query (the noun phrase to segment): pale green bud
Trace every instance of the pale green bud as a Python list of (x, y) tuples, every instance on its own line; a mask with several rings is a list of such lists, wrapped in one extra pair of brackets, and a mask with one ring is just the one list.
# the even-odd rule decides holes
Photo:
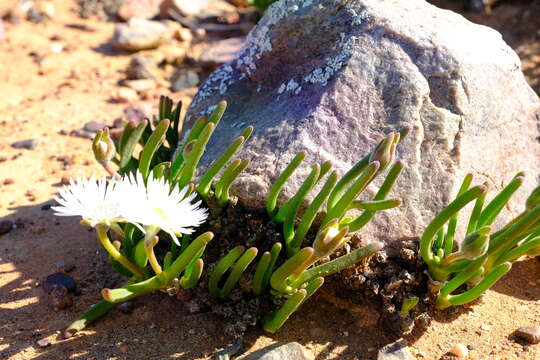
[(110, 136), (109, 129), (105, 127), (103, 130), (99, 130), (96, 134), (93, 141), (92, 148), (95, 157), (97, 161), (101, 164), (105, 164), (112, 160), (116, 154), (115, 146)]

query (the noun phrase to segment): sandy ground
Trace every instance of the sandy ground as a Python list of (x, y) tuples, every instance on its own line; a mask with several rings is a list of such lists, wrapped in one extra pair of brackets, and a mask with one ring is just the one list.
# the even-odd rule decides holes
[[(4, 159), (0, 164), (0, 220), (14, 220), (18, 227), (0, 238), (0, 359), (211, 359), (217, 349), (225, 345), (221, 334), (219, 320), (208, 314), (189, 315), (175, 299), (159, 293), (138, 299), (133, 314), (124, 314), (116, 310), (78, 336), (63, 341), (61, 332), (74, 318), (99, 299), (99, 290), (105, 286), (113, 286), (119, 279), (108, 266), (106, 257), (100, 252), (94, 234), (78, 224), (76, 219), (54, 217), (52, 210), (41, 210), (43, 205), (52, 203), (52, 197), (58, 190), (62, 177), (103, 173), (90, 156), (90, 140), (63, 134), (82, 127), (88, 120), (111, 124), (120, 115), (126, 105), (112, 101), (129, 59), (128, 54), (114, 52), (108, 43), (114, 24), (90, 20), (81, 20), (75, 15), (73, 2), (57, 0), (55, 21), (38, 24), (24, 22), (16, 26), (7, 24), (8, 39), (0, 44), (0, 157)], [(540, 261), (529, 260), (515, 265), (511, 272), (490, 291), (483, 302), (449, 322), (435, 321), (426, 333), (404, 339), (418, 359), (440, 359), (456, 342), (471, 346), (470, 359), (540, 359), (540, 345), (524, 346), (514, 340), (512, 334), (519, 326), (540, 325)], [(252, 351), (276, 341), (297, 341), (313, 351), (317, 359), (375, 359), (377, 350), (387, 342), (384, 334), (353, 308), (338, 308), (320, 295), (309, 302), (275, 335), (268, 335), (255, 328), (246, 335)], [(75, 297), (74, 307), (54, 312), (40, 285), (45, 276), (56, 271), (56, 265), (61, 262), (77, 265), (71, 274), (80, 282), (81, 295)], [(56, 36), (65, 49), (62, 53), (47, 55), (39, 66), (31, 54), (48, 53), (51, 38)], [(34, 150), (14, 149), (9, 144), (24, 139), (39, 139), (39, 144)], [(40, 349), (35, 342), (45, 337), (51, 340), (52, 346)], [(5, 0), (0, 3), (0, 14), (13, 3)], [(171, 94), (174, 98), (189, 97), (193, 92)], [(155, 99), (157, 92), (148, 98)]]

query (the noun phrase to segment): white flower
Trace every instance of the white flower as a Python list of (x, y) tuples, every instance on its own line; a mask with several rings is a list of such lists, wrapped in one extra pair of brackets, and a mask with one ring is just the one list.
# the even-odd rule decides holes
[(108, 184), (105, 178), (97, 179), (93, 177), (89, 179), (78, 178), (75, 182), (70, 178), (70, 186), (63, 188), (54, 199), (61, 205), (52, 207), (56, 216), (81, 216), (84, 223), (93, 227), (97, 225), (105, 225), (109, 226), (114, 223), (124, 221), (122, 211), (121, 202), (114, 190), (116, 183), (113, 181)]
[(156, 232), (155, 228), (159, 228), (169, 234), (178, 245), (179, 243), (177, 237), (183, 234), (191, 234), (197, 226), (201, 225), (206, 219), (208, 215), (206, 209), (200, 208), (201, 201), (191, 203), (197, 194), (195, 192), (186, 197), (188, 186), (180, 190), (177, 185), (171, 190), (170, 184), (164, 178), (156, 179), (149, 175), (146, 186), (141, 174), (137, 172), (121, 179), (115, 190), (123, 194), (122, 197), (131, 199), (122, 206), (124, 215), (127, 221), (140, 224), (146, 228), (152, 228)]

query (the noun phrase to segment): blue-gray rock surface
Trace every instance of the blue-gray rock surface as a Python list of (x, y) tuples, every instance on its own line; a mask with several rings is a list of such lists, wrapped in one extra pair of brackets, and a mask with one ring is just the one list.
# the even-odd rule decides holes
[(252, 162), (233, 187), (241, 203), (250, 207), (263, 207), (266, 195), (272, 184), (294, 155), (303, 150), (308, 151), (308, 160), (286, 186), (281, 201), (293, 194), (309, 170), (309, 163), (333, 160), (335, 168), (342, 173), (363, 156), (386, 134), (406, 126), (411, 128), (410, 135), (398, 146), (398, 155), (408, 166), (394, 188), (392, 196), (403, 199), (402, 207), (378, 215), (363, 233), (366, 238), (376, 238), (391, 243), (403, 237), (418, 236), (432, 218), (455, 194), (464, 175), (469, 172), (476, 174), (475, 183), (489, 182), (492, 194), (521, 170), (528, 174), (525, 184), (510, 205), (510, 212), (516, 213), (537, 181), (540, 168), (539, 118), (540, 100), (524, 80), (519, 58), (494, 29), (471, 23), (458, 14), (435, 7), (422, 0), (331, 0), (283, 0), (273, 4), (247, 38), (247, 43), (234, 60), (216, 70), (201, 87), (189, 110), (189, 120), (210, 112), (212, 105), (223, 99), (228, 101), (229, 107), (202, 161), (204, 169), (248, 125), (254, 125), (255, 133), (241, 154)]

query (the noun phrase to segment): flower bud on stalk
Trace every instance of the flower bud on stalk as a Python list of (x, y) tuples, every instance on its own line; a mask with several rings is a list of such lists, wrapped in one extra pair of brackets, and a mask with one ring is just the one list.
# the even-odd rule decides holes
[(115, 170), (110, 167), (110, 161), (114, 158), (116, 154), (116, 150), (115, 145), (110, 136), (109, 129), (105, 127), (103, 130), (99, 130), (96, 134), (93, 141), (92, 148), (94, 155), (96, 159), (105, 169), (110, 175), (114, 177), (119, 178), (118, 174)]
[(488, 250), (489, 246), (489, 234), (491, 230), (490, 226), (486, 226), (468, 235), (464, 240), (462, 244), (461, 252), (463, 257), (469, 259), (475, 259), (481, 256), (485, 255)]
[(369, 160), (369, 164), (377, 160), (380, 164), (379, 172), (383, 170), (394, 160), (396, 146), (399, 141), (400, 135), (399, 133), (390, 133), (387, 137), (382, 140), (371, 154)]

